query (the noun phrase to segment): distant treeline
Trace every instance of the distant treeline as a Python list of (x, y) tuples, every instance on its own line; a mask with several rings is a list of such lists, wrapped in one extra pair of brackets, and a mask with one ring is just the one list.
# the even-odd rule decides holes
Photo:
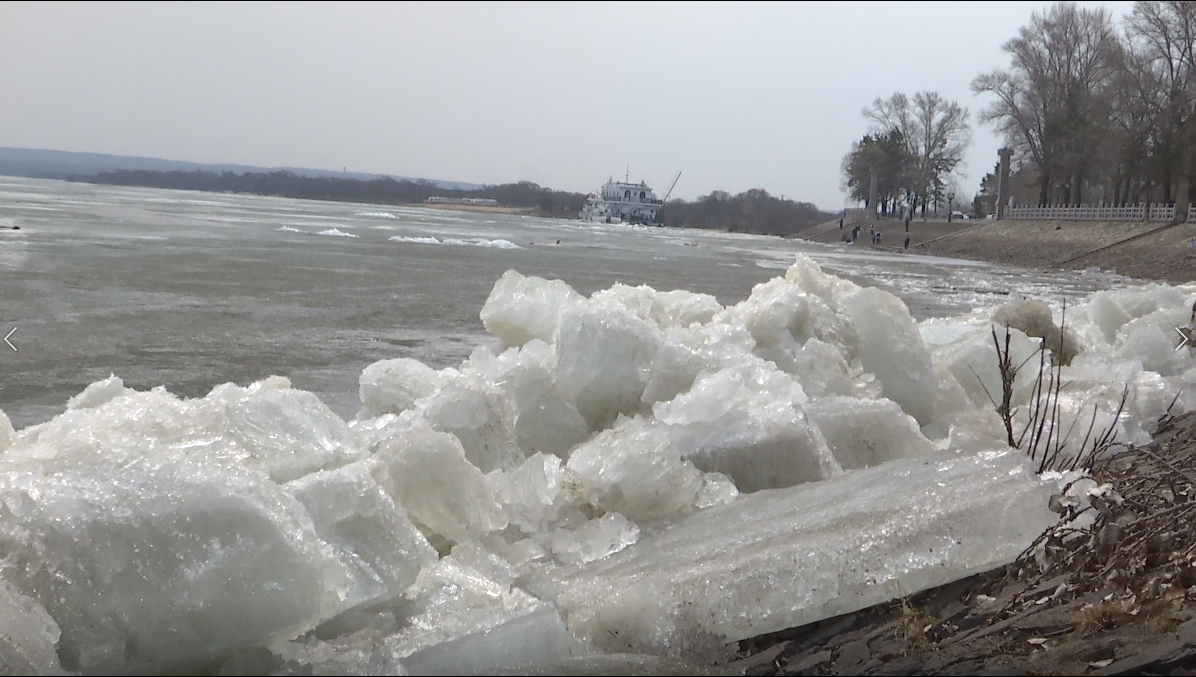
[[(581, 193), (552, 190), (530, 182), (495, 185), (473, 190), (449, 189), (427, 181), (396, 180), (388, 177), (368, 181), (348, 178), (300, 176), (288, 171), (249, 173), (185, 171), (120, 170), (89, 175), (70, 176), (67, 180), (112, 185), (254, 194), (305, 199), (383, 204), (405, 204), (422, 203), (432, 196), (455, 198), (488, 198), (496, 200), (503, 206), (529, 209), (542, 216), (576, 219), (587, 196)], [(672, 200), (659, 211), (662, 225), (775, 235), (790, 235), (835, 217), (811, 204), (775, 198), (759, 188), (733, 196), (723, 191), (715, 191), (692, 202)]]
[(724, 191), (715, 191), (692, 202), (669, 201), (660, 212), (666, 226), (710, 229), (783, 236), (792, 235), (812, 226), (836, 218), (837, 214), (822, 211), (811, 203), (797, 202), (776, 197), (761, 189), (753, 189), (733, 196)]
[(585, 194), (557, 191), (528, 182), (486, 186), (477, 190), (448, 189), (426, 181), (397, 180), (387, 177), (367, 181), (345, 178), (300, 176), (288, 171), (277, 171), (265, 173), (236, 173), (230, 172), (122, 170), (67, 178), (72, 181), (117, 185), (205, 191), (242, 193), (304, 199), (382, 204), (399, 204), (422, 203), (429, 197), (438, 196), (453, 198), (489, 198), (497, 200), (503, 206), (525, 208), (544, 216), (575, 218), (586, 198)]

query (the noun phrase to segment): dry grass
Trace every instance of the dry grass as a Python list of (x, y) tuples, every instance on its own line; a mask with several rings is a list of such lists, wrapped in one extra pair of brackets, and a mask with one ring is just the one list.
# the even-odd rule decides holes
[(1114, 628), (1135, 618), (1132, 612), (1137, 606), (1126, 599), (1118, 601), (1105, 601), (1085, 607), (1075, 613), (1076, 631), (1081, 637), (1085, 637)]
[(927, 651), (931, 648), (933, 643), (927, 635), (928, 628), (932, 626), (934, 621), (923, 612), (910, 602), (908, 598), (903, 598), (900, 605), (902, 619), (901, 626), (903, 630), (907, 654), (920, 653)]

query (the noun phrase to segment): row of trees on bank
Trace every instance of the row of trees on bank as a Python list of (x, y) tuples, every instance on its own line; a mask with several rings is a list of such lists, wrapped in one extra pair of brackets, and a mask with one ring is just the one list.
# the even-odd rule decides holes
[(791, 235), (810, 227), (834, 219), (836, 215), (821, 210), (813, 204), (788, 200), (774, 196), (761, 189), (752, 189), (734, 196), (724, 191), (715, 191), (692, 202), (680, 201), (670, 201), (661, 209), (660, 216), (666, 226), (712, 229), (781, 236)]
[[(427, 181), (397, 180), (387, 177), (367, 181), (347, 178), (302, 176), (286, 171), (236, 174), (232, 172), (127, 170), (72, 177), (68, 180), (113, 185), (240, 193), (307, 199), (383, 204), (418, 204), (433, 196), (456, 198), (492, 198), (504, 206), (529, 209), (542, 216), (576, 218), (587, 196), (581, 193), (552, 190), (530, 182), (522, 182), (489, 186), (474, 190), (449, 189)], [(791, 234), (834, 217), (811, 204), (776, 198), (759, 188), (733, 196), (723, 191), (716, 191), (693, 202), (672, 200), (660, 210), (659, 217), (663, 225), (782, 235)]]
[(1025, 183), (1035, 182), (1038, 205), (1101, 202), (1116, 204), (1159, 201), (1177, 203), (1177, 210), (1186, 214), (1193, 168), (1192, 144), (1196, 141), (1196, 1), (1139, 1), (1118, 27), (1107, 10), (1059, 3), (1035, 15), (1003, 48), (1010, 58), (1010, 66), (977, 76), (971, 85), (974, 92), (992, 94), (996, 101), (980, 113), (981, 120), (995, 125), (1012, 147)]
[[(978, 120), (995, 128), (1014, 152), (1012, 190), (1018, 203), (1045, 205), (1100, 203), (1119, 205), (1143, 202), (1175, 202), (1179, 213), (1186, 213), (1196, 161), (1196, 7), (1192, 0), (1139, 0), (1119, 26), (1107, 9), (1059, 2), (1032, 17), (1003, 47), (1010, 64), (976, 76), (970, 85), (974, 93), (990, 97), (990, 104), (979, 111)], [(843, 159), (844, 186), (852, 199), (867, 202), (870, 192), (869, 173), (877, 172), (878, 211), (889, 211), (896, 205), (932, 206), (949, 203), (953, 176), (970, 138), (967, 110), (929, 90), (909, 97), (900, 93), (876, 101), (863, 112), (871, 128)], [(994, 209), (995, 171), (983, 177), (974, 207), (981, 213)]]
[(501, 205), (528, 209), (545, 216), (576, 217), (586, 198), (584, 194), (553, 190), (530, 182), (522, 182), (489, 186), (474, 190), (450, 189), (428, 181), (397, 180), (387, 177), (367, 181), (347, 178), (300, 176), (288, 171), (236, 173), (230, 172), (125, 170), (84, 176), (71, 176), (68, 180), (115, 185), (254, 194), (306, 199), (384, 204), (422, 203), (431, 196), (488, 198), (497, 200)]

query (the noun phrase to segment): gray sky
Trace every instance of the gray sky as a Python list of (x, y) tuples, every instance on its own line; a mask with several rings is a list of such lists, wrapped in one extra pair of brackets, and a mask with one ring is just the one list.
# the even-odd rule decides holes
[[(755, 187), (835, 211), (844, 205), (839, 167), (843, 156), (869, 128), (860, 111), (876, 97), (934, 89), (975, 112), (987, 102), (968, 90), (974, 75), (1009, 63), (999, 46), (1049, 2), (560, 3), (319, 3), (69, 4), (0, 2), (0, 145), (145, 156), (188, 161), (337, 169), (485, 183), (527, 180), (562, 190), (593, 192), (612, 174), (646, 179), (662, 194), (678, 170), (684, 172), (673, 196), (692, 199), (718, 189), (735, 193)], [(960, 183), (970, 195), (995, 161), (999, 142), (988, 127), (976, 127)], [(1132, 2), (1088, 2), (1107, 7), (1117, 19), (1130, 11)]]

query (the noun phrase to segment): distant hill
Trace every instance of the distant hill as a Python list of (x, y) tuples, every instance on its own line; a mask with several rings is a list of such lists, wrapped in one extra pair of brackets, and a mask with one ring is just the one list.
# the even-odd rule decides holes
[(367, 181), (383, 178), (415, 182), (425, 181), (446, 189), (475, 190), (482, 188), (481, 184), (354, 172), (340, 172), (329, 170), (288, 167), (266, 167), (232, 164), (199, 163), (140, 157), (40, 149), (0, 147), (0, 175), (53, 179), (64, 179), (70, 176), (86, 176), (118, 171), (201, 171), (217, 173), (231, 172), (237, 174), (285, 171), (304, 177), (349, 179)]

